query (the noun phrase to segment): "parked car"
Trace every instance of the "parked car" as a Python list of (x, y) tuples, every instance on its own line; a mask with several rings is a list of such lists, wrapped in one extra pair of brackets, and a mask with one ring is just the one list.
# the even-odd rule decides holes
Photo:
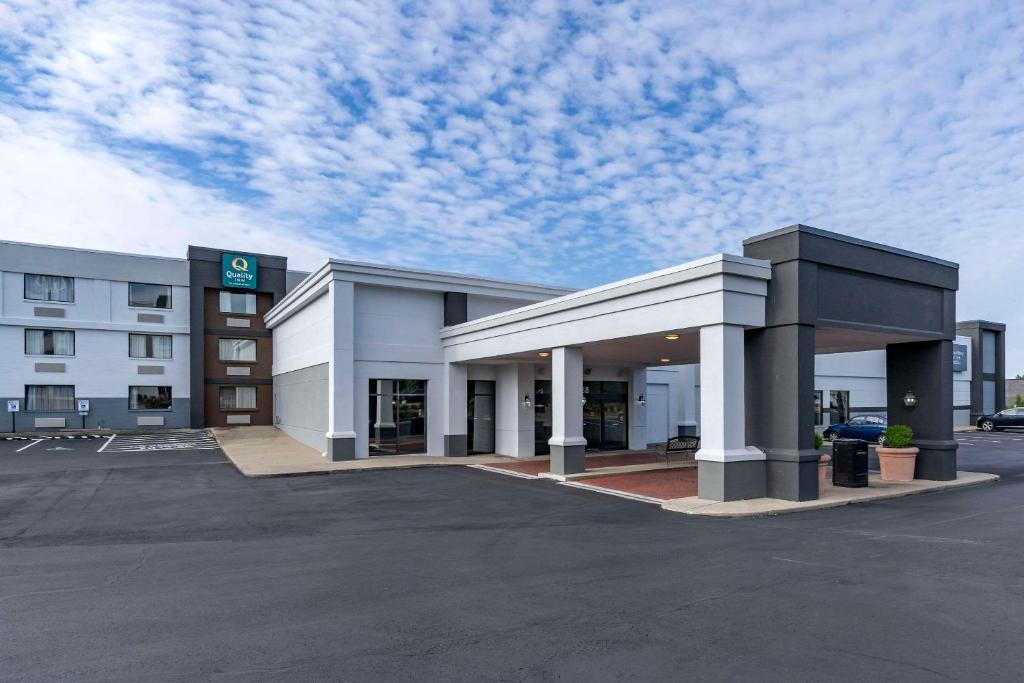
[(983, 416), (976, 421), (976, 425), (984, 431), (1000, 431), (1006, 428), (1024, 428), (1024, 408), (1009, 408), (993, 415)]
[(884, 444), (884, 433), (888, 425), (885, 417), (871, 415), (861, 415), (853, 418), (846, 422), (831, 425), (823, 431), (823, 436), (826, 440), (833, 441), (840, 438), (852, 438), (875, 442), (879, 444)]

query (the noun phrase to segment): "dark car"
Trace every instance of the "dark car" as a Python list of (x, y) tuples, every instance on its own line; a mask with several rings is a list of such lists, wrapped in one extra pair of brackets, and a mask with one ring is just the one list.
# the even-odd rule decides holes
[(842, 438), (850, 438), (861, 439), (880, 444), (884, 444), (884, 433), (888, 425), (886, 418), (872, 415), (861, 415), (853, 418), (846, 422), (830, 425), (823, 433), (823, 438), (830, 441)]
[(984, 431), (1000, 431), (1006, 428), (1024, 428), (1024, 408), (1009, 408), (993, 415), (983, 416), (977, 420), (976, 425)]

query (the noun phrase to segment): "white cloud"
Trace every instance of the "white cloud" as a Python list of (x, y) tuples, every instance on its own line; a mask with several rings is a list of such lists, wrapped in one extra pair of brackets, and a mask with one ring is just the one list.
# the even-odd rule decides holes
[[(989, 317), (1010, 322), (1011, 369), (1024, 371), (1024, 344), (1014, 343), (1013, 330), (1024, 325), (1024, 313), (1004, 304), (1017, 267), (1006, 255), (1023, 249), (1024, 107), (1024, 30), (1004, 2), (840, 5), (788, 3), (533, 3), (502, 13), (480, 2), (403, 3), (310, 1), (253, 6), (230, 2), (149, 3), (130, 0), (47, 3), (10, 1), (0, 9), (0, 85), (11, 83), (15, 94), (0, 99), (0, 112), (16, 122), (5, 128), (1, 166), (14, 183), (0, 192), (5, 233), (59, 235), (76, 215), (83, 244), (112, 239), (131, 249), (248, 229), (299, 250), (586, 285), (724, 249), (737, 251), (744, 236), (799, 221), (962, 262), (961, 317)], [(159, 226), (159, 236), (128, 227), (128, 223)], [(58, 195), (80, 204), (55, 210)], [(132, 207), (127, 222), (118, 204)]]

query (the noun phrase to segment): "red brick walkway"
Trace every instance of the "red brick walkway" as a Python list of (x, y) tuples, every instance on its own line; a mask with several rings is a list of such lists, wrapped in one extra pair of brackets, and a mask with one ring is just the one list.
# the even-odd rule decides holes
[(686, 468), (617, 475), (591, 479), (581, 482), (589, 486), (645, 496), (662, 500), (694, 496), (697, 496), (697, 468)]

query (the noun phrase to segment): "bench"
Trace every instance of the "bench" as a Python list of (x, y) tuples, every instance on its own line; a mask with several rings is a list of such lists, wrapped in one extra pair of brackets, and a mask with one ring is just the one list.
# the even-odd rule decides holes
[(670, 453), (677, 452), (691, 452), (695, 455), (696, 451), (700, 449), (700, 437), (694, 436), (678, 436), (670, 439), (665, 443), (664, 450), (666, 466), (669, 462)]

